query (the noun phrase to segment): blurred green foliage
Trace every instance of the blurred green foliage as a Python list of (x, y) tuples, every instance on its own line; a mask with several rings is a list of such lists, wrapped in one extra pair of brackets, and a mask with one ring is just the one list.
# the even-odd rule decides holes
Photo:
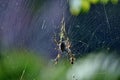
[(80, 14), (81, 13), (85, 13), (89, 11), (91, 6), (92, 5), (101, 4), (105, 5), (111, 2), (113, 4), (117, 4), (119, 0), (69, 0), (70, 8), (70, 10), (71, 14), (76, 16)]
[(42, 62), (44, 61), (40, 61), (43, 59), (40, 59), (32, 53), (25, 50), (16, 50), (12, 51), (8, 51), (4, 52), (0, 61), (0, 80), (34, 80), (34, 79), (36, 80), (39, 73), (40, 73), (40, 69), (41, 69), (44, 63)]
[(25, 50), (11, 50), (3, 53), (2, 57), (0, 60), (0, 80), (89, 80), (120, 80), (120, 70), (119, 66), (120, 61), (119, 58), (114, 57), (114, 55), (107, 55), (103, 53), (99, 53), (99, 55), (93, 54), (91, 54), (87, 56), (77, 60), (73, 65), (69, 63), (70, 62), (65, 59), (61, 59), (57, 65), (53, 64), (55, 63), (50, 61), (50, 63), (33, 52)]

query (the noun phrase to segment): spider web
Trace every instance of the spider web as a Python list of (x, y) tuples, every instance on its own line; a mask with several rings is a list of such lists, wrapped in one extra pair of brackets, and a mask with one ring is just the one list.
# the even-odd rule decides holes
[[(85, 55), (88, 53), (96, 51), (106, 50), (109, 51), (115, 51), (119, 52), (120, 46), (120, 41), (119, 43), (120, 37), (120, 14), (119, 16), (120, 10), (119, 12), (120, 3), (116, 5), (110, 3), (106, 5), (100, 4), (96, 5), (92, 5), (90, 12), (89, 12), (85, 14), (80, 14), (79, 16), (75, 17), (68, 13), (65, 16), (66, 27), (66, 31), (70, 40), (72, 45), (71, 49), (74, 54), (78, 57)], [(56, 33), (59, 33), (57, 30)]]
[(118, 51), (119, 53), (120, 45), (120, 41), (119, 43), (120, 37), (120, 10), (119, 12), (120, 2), (118, 5), (114, 5), (110, 4), (104, 5), (101, 4), (93, 6), (88, 14), (81, 14), (80, 16), (76, 17), (71, 16), (69, 19), (71, 20), (67, 22), (68, 30), (67, 30), (70, 40), (71, 38), (72, 45), (72, 49), (73, 53), (75, 53), (78, 57), (78, 55), (81, 56), (94, 51), (104, 50), (113, 51)]
[[(0, 42), (3, 46), (0, 45), (0, 50), (4, 48), (3, 47), (7, 49), (12, 48), (26, 48), (32, 50), (42, 55), (40, 56), (45, 56), (56, 57), (56, 56), (58, 52), (53, 48), (56, 48), (56, 45), (53, 40), (54, 32), (59, 35), (60, 23), (62, 18), (63, 12), (65, 15), (66, 31), (70, 40), (72, 45), (71, 49), (74, 55), (75, 53), (76, 57), (78, 57), (86, 54), (87, 53), (95, 51), (101, 49), (105, 49), (111, 51), (120, 51), (120, 2), (116, 5), (109, 4), (105, 5), (100, 5), (102, 4), (96, 5), (92, 5), (92, 7), (89, 13), (83, 14), (80, 15), (76, 17), (72, 16), (69, 12), (68, 3), (63, 0), (51, 0), (49, 3), (49, 0), (45, 0), (48, 1), (44, 3), (38, 12), (35, 9), (33, 13), (32, 11), (34, 4), (32, 3), (36, 0), (0, 0)], [(26, 66), (21, 75), (21, 80), (23, 76), (26, 69)], [(37, 8), (39, 7), (38, 5)]]
[[(57, 55), (57, 51), (53, 48), (56, 48), (56, 45), (53, 40), (54, 32), (59, 35), (60, 23), (64, 13), (65, 20), (66, 26), (66, 31), (70, 40), (72, 44), (72, 49), (71, 47), (72, 52), (78, 56), (83, 55), (87, 53), (101, 49), (106, 49), (110, 51), (120, 51), (120, 2), (116, 5), (114, 5), (110, 3), (106, 5), (99, 4), (95, 5), (92, 5), (91, 9), (88, 13), (82, 14), (76, 17), (71, 15), (69, 12), (69, 9), (67, 1), (63, 0), (51, 0), (49, 3), (49, 0), (45, 0), (41, 7), (38, 9), (39, 6), (37, 6), (37, 9), (33, 10), (36, 12), (32, 12), (32, 9), (35, 8), (33, 2), (35, 1), (31, 0), (16, 0), (10, 1), (8, 0), (6, 5), (3, 5), (4, 0), (1, 0), (2, 7), (0, 9), (1, 13), (0, 14), (0, 26), (1, 24), (0, 29), (2, 35), (1, 42), (2, 40), (2, 45), (8, 48), (12, 48), (16, 47), (21, 48), (21, 47), (36, 51), (41, 54), (45, 56), (51, 56), (53, 57)], [(3, 10), (5, 10), (3, 15)], [(2, 8), (4, 7), (5, 9)]]

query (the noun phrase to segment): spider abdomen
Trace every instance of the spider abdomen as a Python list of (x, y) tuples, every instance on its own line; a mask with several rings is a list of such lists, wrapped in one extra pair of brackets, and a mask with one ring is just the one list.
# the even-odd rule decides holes
[(60, 48), (61, 46), (61, 51), (64, 52), (66, 47), (65, 48), (65, 44), (66, 43), (62, 42)]

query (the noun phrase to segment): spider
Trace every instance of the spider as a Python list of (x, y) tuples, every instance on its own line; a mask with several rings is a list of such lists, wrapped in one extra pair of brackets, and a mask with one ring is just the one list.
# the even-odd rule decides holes
[(57, 64), (59, 59), (60, 59), (62, 52), (63, 54), (66, 53), (68, 55), (70, 63), (73, 64), (75, 60), (75, 58), (73, 54), (72, 53), (71, 48), (70, 50), (71, 44), (69, 38), (66, 33), (65, 27), (64, 16), (61, 22), (61, 27), (59, 37), (59, 41), (56, 40), (56, 37), (54, 37), (54, 42), (57, 44), (58, 48), (58, 54), (56, 58), (55, 59), (55, 64)]

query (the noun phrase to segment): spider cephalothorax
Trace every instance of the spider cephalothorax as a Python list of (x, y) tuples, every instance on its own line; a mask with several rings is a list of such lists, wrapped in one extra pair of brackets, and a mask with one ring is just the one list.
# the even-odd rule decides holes
[(73, 64), (75, 59), (73, 54), (72, 53), (71, 48), (70, 50), (71, 45), (70, 41), (67, 35), (65, 29), (65, 27), (64, 16), (61, 23), (62, 24), (61, 27), (59, 36), (59, 40), (57, 41), (55, 37), (54, 40), (58, 47), (58, 52), (59, 52), (56, 58), (55, 59), (55, 64), (59, 63), (58, 62), (58, 60), (61, 56), (61, 53), (66, 53), (68, 56), (71, 64)]

